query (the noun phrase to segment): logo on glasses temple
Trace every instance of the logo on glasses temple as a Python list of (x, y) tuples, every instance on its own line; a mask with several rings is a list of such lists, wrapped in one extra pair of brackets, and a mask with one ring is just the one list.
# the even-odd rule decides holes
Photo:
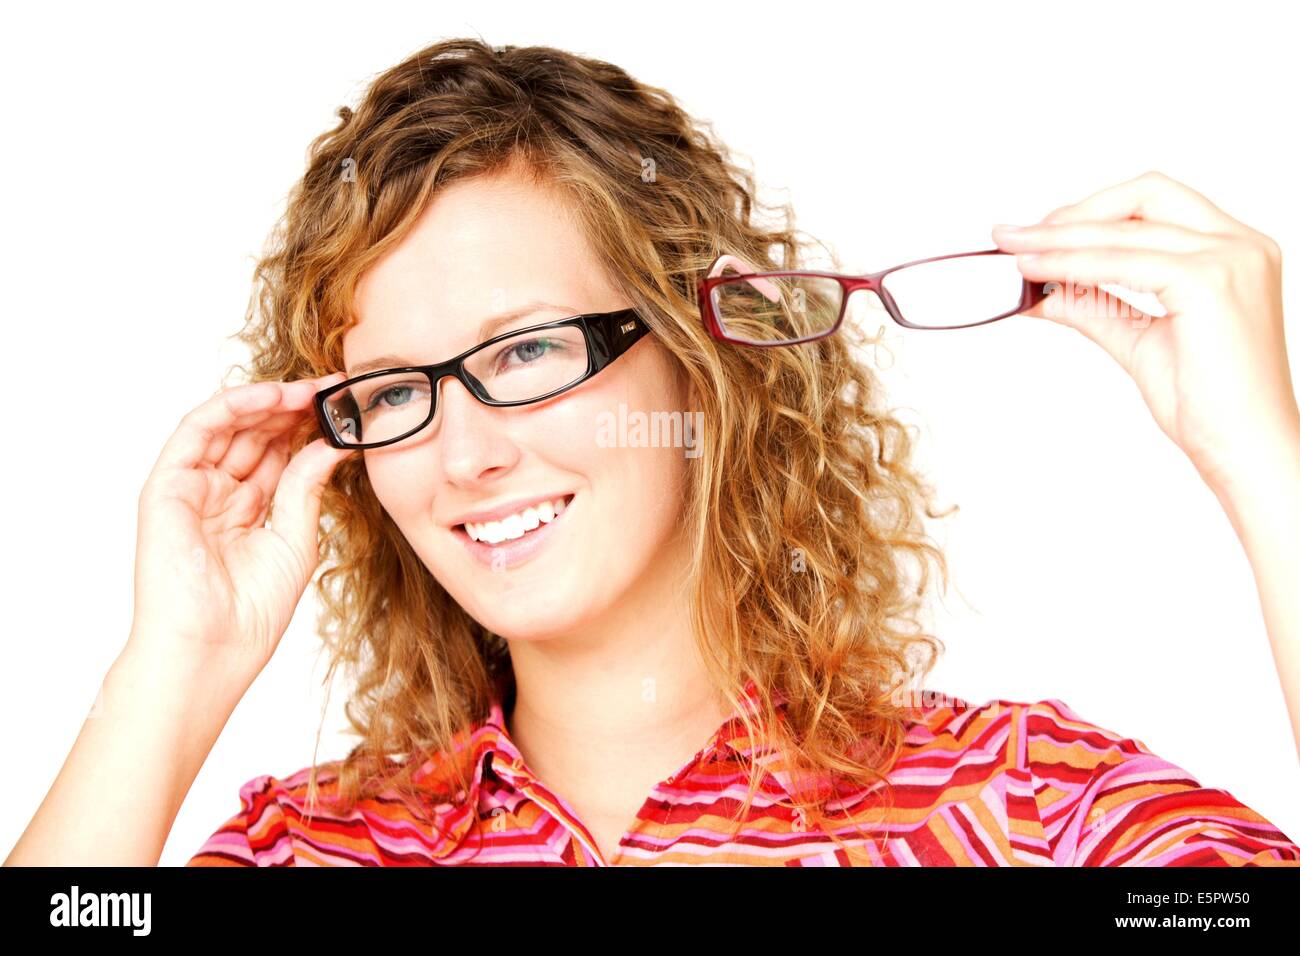
[(635, 326), (635, 322), (629, 322), (624, 325), (620, 327), (620, 331), (625, 334), (633, 330)]

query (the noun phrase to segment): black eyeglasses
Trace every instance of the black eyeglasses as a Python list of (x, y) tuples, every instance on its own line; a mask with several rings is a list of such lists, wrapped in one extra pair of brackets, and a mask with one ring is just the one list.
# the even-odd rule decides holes
[(429, 365), (376, 370), (323, 389), (314, 396), (316, 412), (324, 436), (334, 447), (362, 449), (388, 445), (405, 439), (427, 426), (435, 418), (437, 385), (447, 374), (456, 377), (478, 401), (491, 406), (517, 406), (538, 402), (571, 389), (604, 370), (651, 330), (634, 308), (610, 312), (584, 314), (498, 335), (447, 361)]

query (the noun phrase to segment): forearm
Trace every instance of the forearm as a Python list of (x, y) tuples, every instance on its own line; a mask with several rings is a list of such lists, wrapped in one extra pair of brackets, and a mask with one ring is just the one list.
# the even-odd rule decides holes
[(112, 665), (103, 683), (101, 700), (86, 720), (72, 750), (33, 819), (7, 859), (4, 865), (156, 865), (181, 804), (244, 689), (219, 679), (219, 673), (196, 664), (145, 660), (124, 651)]
[(1300, 425), (1263, 444), (1248, 466), (1237, 467), (1230, 476), (1209, 482), (1242, 543), (1254, 574), (1264, 619), (1297, 746), (1300, 752)]

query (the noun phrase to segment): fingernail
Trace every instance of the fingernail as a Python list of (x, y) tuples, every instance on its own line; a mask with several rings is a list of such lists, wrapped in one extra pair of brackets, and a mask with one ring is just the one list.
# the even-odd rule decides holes
[(1026, 227), (1010, 224), (998, 224), (994, 226), (994, 230), (1007, 233), (1021, 232)]

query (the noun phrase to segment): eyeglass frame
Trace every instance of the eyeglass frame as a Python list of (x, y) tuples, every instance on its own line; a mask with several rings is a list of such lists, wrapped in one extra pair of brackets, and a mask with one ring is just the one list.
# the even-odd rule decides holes
[[(318, 424), (326, 441), (334, 447), (355, 450), (383, 447), (409, 438), (430, 425), (438, 409), (437, 392), (440, 381), (449, 375), (457, 379), (480, 403), (493, 407), (521, 406), (540, 402), (580, 385), (608, 367), (652, 330), (635, 307), (602, 313), (586, 313), (502, 333), (489, 339), (450, 359), (438, 363), (373, 370), (318, 391), (313, 398)], [(577, 325), (583, 332), (587, 348), (588, 364), (586, 371), (574, 381), (538, 397), (509, 401), (492, 399), (480, 382), (466, 371), (465, 362), (474, 354), (501, 341), (537, 331)], [(365, 380), (400, 373), (418, 373), (429, 377), (431, 388), (430, 414), (419, 426), (400, 436), (371, 443), (345, 443), (340, 439), (326, 410), (326, 403), (331, 395)]]
[[(1018, 314), (1042, 302), (1050, 293), (1050, 284), (1022, 279), (1022, 296), (1019, 304), (1015, 309), (989, 319), (957, 326), (918, 326), (905, 319), (893, 298), (883, 284), (885, 276), (904, 268), (949, 259), (978, 255), (1011, 254), (997, 248), (932, 257), (901, 263), (876, 272), (861, 275), (809, 270), (787, 270), (714, 276), (710, 275), (726, 254), (717, 256), (697, 284), (697, 293), (702, 321), (707, 332), (715, 339), (732, 344), (764, 348), (806, 344), (834, 334), (842, 325), (851, 293), (864, 289), (875, 292), (893, 321), (906, 328), (927, 331), (946, 331), (983, 325)], [(720, 285), (750, 278), (774, 278), (800, 275), (836, 279), (843, 290), (839, 313), (834, 324), (827, 330), (805, 338), (766, 342), (753, 342), (728, 335), (719, 320), (713, 303), (712, 290)]]

